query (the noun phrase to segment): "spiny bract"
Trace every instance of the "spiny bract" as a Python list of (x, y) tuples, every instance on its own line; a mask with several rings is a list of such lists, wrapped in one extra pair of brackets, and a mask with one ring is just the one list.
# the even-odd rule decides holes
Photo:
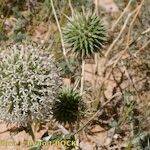
[(48, 119), (51, 115), (51, 106), (52, 102), (56, 100), (60, 89), (62, 84), (62, 80), (60, 74), (60, 70), (55, 64), (51, 56), (47, 54), (40, 52), (41, 50), (40, 48), (24, 44), (16, 45), (10, 46), (2, 50), (1, 48), (0, 59), (1, 59), (0, 64), (0, 119), (5, 121), (9, 123), (15, 123), (18, 125), (25, 125), (37, 119), (41, 120)]
[(81, 97), (78, 92), (74, 90), (71, 88), (65, 88), (60, 92), (58, 100), (54, 102), (52, 109), (53, 111), (53, 118), (57, 121), (61, 123), (65, 123), (64, 124), (68, 123), (70, 124), (76, 122), (81, 116), (81, 115), (85, 108), (85, 106), (84, 102), (83, 102)]
[(67, 20), (69, 20), (63, 30), (63, 36), (66, 47), (78, 54), (82, 58), (90, 57), (91, 56), (95, 53), (97, 52), (101, 52), (100, 50), (103, 46), (106, 40), (106, 30), (101, 20), (96, 14), (89, 11), (89, 12), (85, 14), (83, 12), (82, 14), (77, 12), (76, 11), (72, 17)]

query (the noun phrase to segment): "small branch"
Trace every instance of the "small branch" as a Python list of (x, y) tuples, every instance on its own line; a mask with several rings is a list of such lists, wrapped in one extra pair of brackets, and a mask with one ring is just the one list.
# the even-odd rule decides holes
[[(131, 13), (127, 16), (129, 17), (133, 14), (135, 13), (135, 15), (132, 20), (129, 26), (128, 32), (127, 35), (126, 45), (124, 50), (123, 51), (122, 50), (120, 54), (112, 66), (109, 72), (102, 82), (101, 87), (100, 85), (100, 90), (104, 84), (104, 83), (110, 76), (113, 70), (114, 67), (115, 69), (115, 67), (118, 63), (122, 57), (128, 49), (130, 44), (130, 36), (133, 25), (139, 13), (144, 2), (144, 0), (142, 0), (142, 1), (138, 7), (134, 10), (133, 9), (132, 13)], [(110, 52), (112, 48), (116, 42), (113, 42), (107, 51), (105, 55), (105, 56), (109, 56), (108, 55)], [(119, 39), (118, 37), (117, 40)]]
[(119, 91), (118, 93), (114, 94), (110, 99), (103, 104), (100, 108), (88, 121), (78, 130), (74, 133), (72, 134), (75, 135), (85, 128), (97, 115), (98, 117), (98, 114), (100, 114), (106, 105), (111, 102), (111, 100), (115, 98), (117, 96), (121, 94)]
[(80, 83), (80, 78), (77, 78), (74, 84), (74, 88), (72, 89), (76, 90)]
[(130, 18), (132, 14), (128, 14), (128, 15), (122, 28), (120, 32), (116, 38), (113, 42), (109, 47), (105, 54), (105, 57), (109, 57), (108, 56), (114, 46), (120, 38), (127, 25)]
[(62, 47), (64, 56), (66, 57), (66, 52), (64, 43), (61, 29), (60, 24), (58, 20), (54, 6), (53, 0), (51, 0), (51, 4), (53, 13), (56, 21), (57, 25), (60, 35)]
[(114, 24), (111, 29), (112, 32), (120, 20), (127, 11), (130, 5), (133, 0), (130, 0), (124, 10)]
[(128, 16), (119, 34), (115, 40), (113, 42), (108, 49), (105, 54), (105, 57), (109, 57), (108, 56), (112, 49), (115, 44), (116, 44), (124, 30), (127, 24), (130, 17), (136, 12), (136, 13), (129, 26), (127, 37), (126, 47), (124, 51), (126, 51), (128, 49), (130, 40), (130, 36), (131, 30), (136, 19), (139, 13), (144, 2), (144, 0), (142, 0), (142, 1), (138, 7), (129, 14), (128, 15)]
[(121, 74), (121, 76), (119, 80), (117, 80), (113, 69), (112, 74), (112, 75), (115, 82), (116, 82), (116, 86), (113, 88), (113, 92), (111, 93), (116, 93), (118, 87), (120, 91), (123, 95), (123, 90), (121, 86), (121, 85), (123, 82), (124, 76), (124, 72), (121, 72), (121, 70), (118, 66), (118, 68)]
[(139, 35), (141, 36), (138, 36), (138, 38), (132, 41), (131, 42), (129, 46), (131, 46), (140, 40), (141, 40), (142, 37), (149, 32), (150, 32), (150, 28), (149, 28), (145, 30)]
[(97, 16), (99, 13), (99, 11), (98, 0), (95, 0), (95, 9)]
[(135, 9), (136, 11), (136, 13), (129, 26), (129, 27), (127, 38), (127, 42), (125, 50), (126, 49), (129, 47), (130, 37), (131, 31), (134, 23), (140, 11), (143, 4), (144, 4), (144, 0), (142, 0), (139, 6)]
[(73, 17), (74, 11), (72, 5), (71, 0), (69, 0), (69, 6)]
[[(137, 39), (131, 41), (129, 45), (129, 48), (131, 46), (140, 40), (141, 40), (141, 39), (146, 33), (150, 32), (150, 29), (149, 31), (150, 28), (149, 28), (147, 29), (145, 30), (141, 33), (140, 34)], [(113, 64), (114, 60), (116, 60), (118, 56), (118, 54), (116, 55), (107, 63), (107, 67), (111, 66)], [(145, 45), (146, 47), (149, 43), (149, 39), (148, 42), (145, 43), (141, 49), (145, 48)], [(138, 53), (138, 50), (134, 55), (134, 57), (136, 57), (136, 53)], [(128, 55), (127, 57), (129, 57)]]
[(126, 74), (126, 75), (131, 84), (134, 89), (138, 99), (138, 103), (140, 99), (139, 93), (138, 95), (138, 91), (132, 77), (129, 72), (127, 68), (123, 62), (122, 61)]
[(137, 54), (138, 53), (145, 49), (145, 47), (147, 47), (149, 43), (150, 45), (150, 40), (148, 40), (138, 51), (133, 55), (136, 56)]
[(142, 32), (142, 34), (146, 34), (146, 33), (150, 32), (150, 26), (148, 29)]
[(64, 135), (69, 134), (69, 131), (67, 130), (61, 125), (57, 123), (58, 124), (56, 124), (59, 129), (61, 130)]
[(58, 20), (54, 6), (53, 0), (51, 0), (51, 4), (53, 13), (56, 21), (57, 25), (60, 35), (62, 48), (64, 57), (68, 67), (72, 72), (72, 69), (67, 58), (65, 46), (62, 33), (59, 21)]

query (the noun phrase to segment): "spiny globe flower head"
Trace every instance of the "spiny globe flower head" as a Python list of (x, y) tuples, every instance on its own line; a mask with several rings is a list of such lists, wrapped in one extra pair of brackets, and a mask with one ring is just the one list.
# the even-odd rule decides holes
[(62, 84), (62, 80), (60, 74), (60, 69), (56, 66), (54, 61), (52, 57), (47, 54), (43, 53), (40, 48), (25, 44), (15, 45), (7, 47), (1, 51), (0, 56), (0, 114), (0, 119), (9, 123), (14, 123), (18, 125), (23, 125), (23, 126), (36, 120), (41, 120), (48, 119), (51, 113), (51, 106), (52, 102), (56, 100), (60, 89)]
[(104, 25), (103, 24), (101, 19), (94, 13), (90, 11), (89, 12), (85, 14), (76, 12), (74, 14), (71, 18), (68, 18), (69, 21), (68, 22), (64, 28), (63, 31), (63, 36), (66, 47), (78, 54), (82, 58), (93, 56), (93, 54), (99, 52), (101, 53), (100, 49), (102, 48), (106, 40), (106, 30)]
[(60, 93), (57, 101), (55, 101), (52, 108), (53, 114), (53, 118), (57, 121), (61, 123), (67, 124), (66, 123), (70, 124), (75, 123), (82, 115), (83, 110), (84, 112), (85, 107), (84, 102), (83, 102), (81, 97), (78, 92), (74, 90), (71, 88), (64, 88)]

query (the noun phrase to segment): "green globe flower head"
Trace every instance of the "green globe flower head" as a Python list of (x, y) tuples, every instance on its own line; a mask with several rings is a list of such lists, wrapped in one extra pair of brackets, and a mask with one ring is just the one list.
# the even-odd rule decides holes
[(53, 114), (53, 118), (57, 121), (61, 123), (67, 124), (65, 123), (71, 124), (76, 122), (81, 116), (81, 115), (85, 108), (84, 102), (83, 102), (81, 97), (77, 91), (75, 91), (71, 88), (64, 88), (60, 93), (57, 101), (55, 101), (52, 108)]
[(86, 14), (82, 13), (83, 14), (76, 12), (71, 18), (67, 19), (69, 20), (65, 27), (63, 29), (63, 36), (66, 47), (73, 51), (77, 54), (82, 58), (91, 57), (89, 56), (93, 56), (94, 53), (102, 52), (100, 50), (103, 46), (106, 40), (107, 35), (106, 34), (106, 30), (104, 25), (103, 24), (101, 19), (94, 13), (90, 11)]
[(12, 45), (1, 50), (0, 57), (0, 115), (0, 119), (9, 123), (14, 123), (18, 125), (26, 125), (33, 122), (35, 120), (40, 120), (44, 121), (44, 119), (51, 119), (51, 107), (52, 103), (56, 100), (60, 89), (61, 89), (62, 81), (60, 73), (60, 69), (56, 66), (54, 61), (52, 57), (45, 53), (38, 47), (33, 46), (31, 45), (21, 44), (19, 45)]

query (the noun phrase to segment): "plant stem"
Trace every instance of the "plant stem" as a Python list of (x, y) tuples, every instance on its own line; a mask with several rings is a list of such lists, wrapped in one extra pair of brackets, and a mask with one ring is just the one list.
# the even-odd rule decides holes
[(86, 60), (82, 59), (82, 67), (81, 80), (81, 84), (80, 95), (84, 94), (83, 93), (84, 83), (84, 71), (85, 65), (85, 61)]
[(33, 141), (35, 141), (35, 137), (31, 124), (29, 124), (28, 123), (26, 132), (31, 136)]
[(64, 57), (66, 61), (67, 65), (72, 72), (72, 68), (71, 68), (68, 60), (66, 55), (66, 51), (64, 42), (62, 32), (58, 18), (56, 13), (54, 5), (53, 0), (51, 0), (51, 5), (54, 16), (54, 18), (55, 18), (58, 29), (60, 36), (62, 48)]

